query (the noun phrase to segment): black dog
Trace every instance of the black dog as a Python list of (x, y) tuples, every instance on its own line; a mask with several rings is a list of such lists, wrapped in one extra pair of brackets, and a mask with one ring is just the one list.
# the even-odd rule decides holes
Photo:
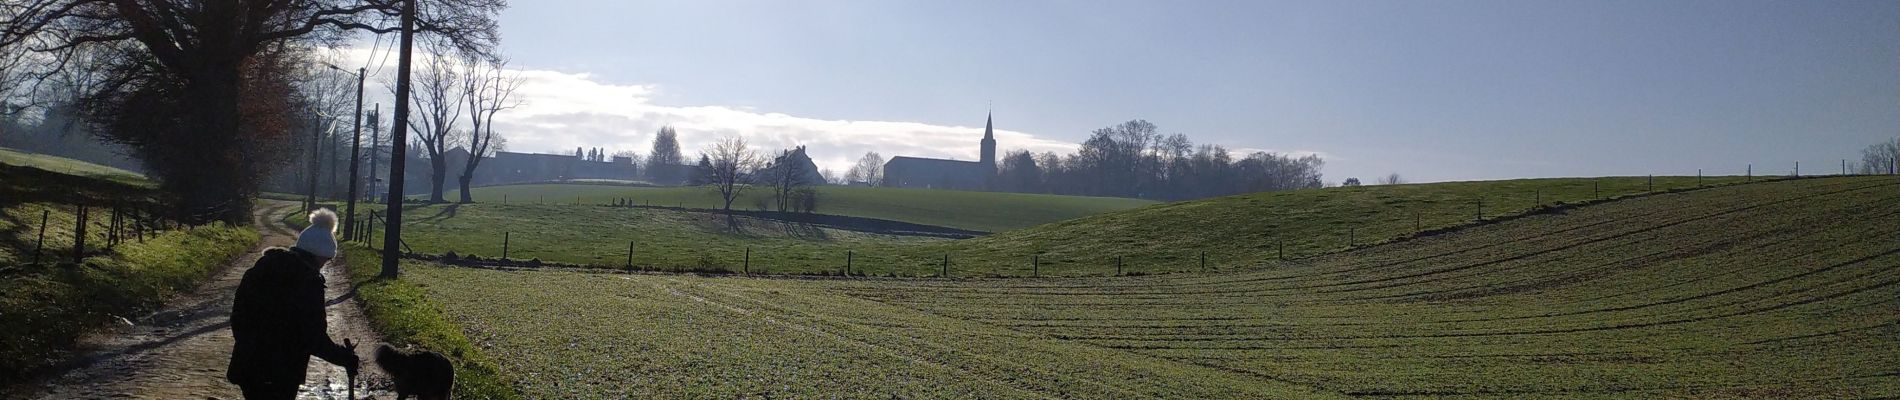
[(398, 400), (405, 399), (412, 395), (423, 400), (449, 400), (454, 378), (453, 366), (447, 358), (435, 352), (423, 351), (408, 353), (396, 349), (387, 344), (381, 344), (375, 353), (375, 361), (394, 381)]

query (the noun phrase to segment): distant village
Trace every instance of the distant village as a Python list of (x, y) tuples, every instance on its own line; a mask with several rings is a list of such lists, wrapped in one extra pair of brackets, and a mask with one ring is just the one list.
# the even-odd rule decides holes
[[(698, 185), (695, 179), (698, 166), (692, 164), (640, 163), (636, 157), (628, 155), (609, 155), (603, 150), (582, 148), (571, 154), (552, 154), (497, 151), (478, 164), (469, 184), (477, 186), (584, 180), (622, 181), (660, 186)], [(883, 164), (875, 182), (860, 180), (835, 181), (821, 174), (802, 147), (795, 149), (795, 157), (806, 173), (803, 183), (807, 185), (842, 184), (846, 185), (967, 190), (984, 190), (997, 173), (996, 146), (992, 119), (988, 119), (980, 143), (981, 158), (977, 162), (905, 156), (896, 156)], [(421, 152), (410, 151), (404, 178), (409, 182), (427, 182), (431, 171)], [(464, 148), (457, 147), (444, 152), (443, 157), (451, 167), (449, 182), (460, 175), (460, 167), (471, 154)], [(405, 194), (425, 194), (431, 189), (427, 184), (406, 184)], [(382, 195), (381, 184), (371, 194)], [(388, 154), (386, 147), (378, 150), (378, 154)]]

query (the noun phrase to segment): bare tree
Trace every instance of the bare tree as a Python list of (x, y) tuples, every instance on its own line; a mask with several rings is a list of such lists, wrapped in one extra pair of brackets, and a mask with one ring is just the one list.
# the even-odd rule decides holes
[(717, 141), (702, 153), (702, 160), (707, 162), (705, 173), (707, 183), (723, 200), (723, 209), (729, 213), (732, 204), (748, 187), (745, 181), (746, 177), (752, 173), (758, 161), (758, 157), (743, 138), (736, 136), (728, 136)]
[(321, 192), (334, 196), (341, 187), (337, 181), (337, 173), (343, 143), (340, 133), (350, 130), (344, 124), (353, 121), (356, 82), (353, 76), (326, 67), (338, 61), (332, 52), (317, 51), (313, 48), (305, 52), (307, 59), (297, 65), (294, 87), (304, 106), (314, 113), (315, 119), (312, 133), (319, 144), (306, 153), (314, 158), (310, 164), (315, 166), (315, 170), (301, 171), (305, 174), (318, 175), (328, 175), (328, 183), (323, 190), (310, 192), (311, 200)]
[(1016, 150), (1006, 153), (999, 171), (997, 189), (1015, 192), (1034, 193), (1042, 187), (1043, 169), (1036, 164), (1035, 155), (1026, 150)]
[(1900, 173), (1898, 165), (1900, 165), (1900, 137), (1868, 146), (1862, 150), (1863, 158), (1859, 166), (1859, 173), (1871, 175)]
[[(252, 198), (260, 178), (281, 158), (268, 147), (288, 137), (293, 92), (288, 81), (296, 56), (293, 43), (342, 43), (344, 31), (361, 30), (384, 33), (402, 30), (395, 23), (405, 5), (412, 5), (416, 31), (434, 33), (463, 51), (482, 52), (498, 38), (493, 16), (505, 6), (505, 0), (428, 0), (425, 4), (388, 0), (207, 1), (166, 0), (15, 0), (0, 2), (0, 52), (35, 51), (54, 69), (75, 68), (108, 71), (112, 83), (89, 95), (88, 120), (112, 128), (99, 130), (132, 150), (176, 199), (179, 215), (192, 223), (215, 219), (233, 222), (249, 221)], [(103, 49), (113, 56), (89, 62), (76, 62), (71, 56), (81, 48)]]
[(644, 157), (636, 151), (632, 150), (619, 150), (611, 154), (611, 159), (625, 159), (630, 160), (630, 163), (637, 168), (644, 167)]
[(881, 186), (883, 178), (883, 168), (884, 160), (877, 152), (866, 152), (847, 172), (844, 179), (850, 182), (865, 182), (871, 186)]
[(807, 165), (810, 161), (802, 145), (794, 149), (781, 150), (777, 156), (773, 158), (769, 165), (758, 174), (760, 183), (770, 184), (774, 192), (774, 201), (779, 212), (795, 211), (801, 208), (794, 204), (802, 199), (799, 195), (800, 189), (812, 184), (810, 176), (814, 173)]
[(451, 142), (460, 142), (460, 136), (467, 133), (456, 130), (456, 122), (464, 111), (464, 89), (461, 85), (461, 73), (457, 71), (445, 45), (438, 43), (427, 45), (429, 56), (425, 58), (425, 64), (413, 79), (414, 92), (411, 98), (412, 105), (418, 109), (417, 118), (410, 121), (408, 125), (424, 149), (431, 166), (430, 182), (431, 186), (430, 203), (444, 203), (444, 187), (447, 170), (447, 161), (444, 156)]
[(507, 72), (508, 60), (500, 58), (487, 58), (474, 55), (464, 55), (462, 59), (463, 73), (462, 78), (462, 93), (467, 105), (470, 127), (467, 137), (469, 156), (464, 163), (462, 173), (458, 180), (460, 203), (472, 203), (471, 183), (479, 163), (499, 148), (492, 118), (499, 112), (520, 106), (524, 102), (513, 95), (521, 83), (520, 75)]
[(1394, 172), (1380, 178), (1378, 183), (1382, 185), (1396, 185), (1405, 183), (1400, 174)]

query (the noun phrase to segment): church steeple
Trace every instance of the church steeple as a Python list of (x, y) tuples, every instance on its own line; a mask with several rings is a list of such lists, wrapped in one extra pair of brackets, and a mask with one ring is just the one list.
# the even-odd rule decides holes
[(996, 142), (993, 135), (993, 110), (986, 118), (986, 124), (983, 138), (981, 141), (981, 148), (980, 163), (990, 167), (990, 171), (994, 171), (996, 166)]

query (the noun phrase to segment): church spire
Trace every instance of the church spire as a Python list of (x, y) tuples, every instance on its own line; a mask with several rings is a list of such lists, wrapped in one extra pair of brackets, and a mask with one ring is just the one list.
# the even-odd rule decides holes
[(984, 140), (994, 140), (993, 133), (993, 110), (986, 116), (986, 120)]
[(985, 135), (981, 141), (980, 158), (979, 162), (989, 167), (993, 175), (996, 164), (996, 142), (993, 135), (993, 110), (986, 115)]

